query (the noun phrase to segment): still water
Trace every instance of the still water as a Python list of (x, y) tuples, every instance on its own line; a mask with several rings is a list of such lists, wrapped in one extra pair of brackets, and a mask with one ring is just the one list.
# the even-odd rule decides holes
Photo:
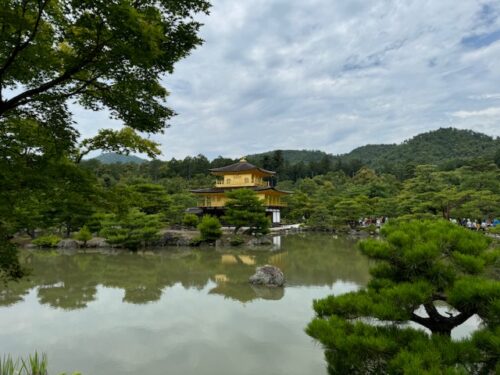
[[(360, 254), (352, 240), (334, 238), (330, 235), (298, 234), (282, 237), (280, 246), (256, 250), (242, 248), (232, 249), (164, 249), (136, 253), (95, 251), (64, 253), (45, 251), (23, 254), (32, 269), (30, 278), (0, 290), (0, 354), (25, 355), (36, 350), (48, 353), (50, 373), (79, 370), (85, 375), (114, 374), (293, 374), (326, 374), (322, 348), (304, 333), (304, 328), (313, 316), (312, 299), (354, 290), (368, 282), (368, 260)], [(272, 264), (282, 268), (287, 279), (287, 286), (283, 289), (255, 288), (246, 283), (257, 265)]]

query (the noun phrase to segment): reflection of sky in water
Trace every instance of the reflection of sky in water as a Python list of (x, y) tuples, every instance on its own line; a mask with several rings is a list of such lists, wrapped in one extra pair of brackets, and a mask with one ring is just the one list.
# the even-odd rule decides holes
[(280, 300), (268, 300), (258, 299), (244, 303), (208, 293), (217, 285), (211, 282), (200, 290), (193, 288), (186, 289), (179, 284), (164, 289), (161, 300), (140, 305), (123, 302), (124, 290), (98, 286), (96, 300), (88, 303), (85, 309), (66, 311), (39, 304), (35, 288), (22, 301), (8, 308), (0, 308), (0, 351), (20, 355), (41, 349), (48, 354), (52, 372), (78, 370), (86, 374), (252, 374), (263, 371), (267, 374), (326, 374), (322, 350), (303, 331), (313, 315), (312, 300), (332, 293), (336, 294), (356, 289), (356, 284), (339, 281), (331, 287), (288, 287)]
[[(470, 337), (471, 334), (480, 327), (482, 320), (476, 315), (474, 315), (471, 317), (461, 325), (457, 327), (452, 330), (452, 339), (458, 340)], [(443, 302), (440, 304), (436, 303), (438, 312), (444, 316), (448, 316), (447, 312), (451, 312), (453, 315), (457, 315), (458, 311), (448, 308), (448, 305)], [(422, 306), (415, 312), (419, 315), (425, 317), (429, 317)], [(419, 325), (415, 323), (411, 322), (409, 325), (415, 328), (421, 329), (429, 333), (430, 331)]]
[[(12, 284), (9, 290), (0, 290), (0, 354), (26, 355), (36, 350), (48, 353), (51, 373), (79, 370), (85, 375), (114, 374), (276, 374), (326, 374), (322, 348), (303, 332), (313, 315), (312, 300), (332, 294), (345, 293), (367, 283), (369, 263), (359, 252), (352, 241), (325, 235), (306, 234), (282, 237), (281, 251), (238, 249), (207, 250), (174, 249), (133, 254), (125, 252), (103, 253), (96, 251), (61, 256), (54, 252), (36, 252), (29, 257), (33, 273), (29, 278)], [(285, 289), (250, 286), (247, 281), (257, 265), (272, 264), (281, 268), (288, 280)], [(479, 323), (474, 317), (452, 332), (454, 338), (466, 337)]]

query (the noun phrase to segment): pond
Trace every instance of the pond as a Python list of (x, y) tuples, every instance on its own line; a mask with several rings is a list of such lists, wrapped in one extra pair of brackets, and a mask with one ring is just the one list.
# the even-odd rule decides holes
[[(322, 349), (303, 330), (313, 316), (312, 303), (314, 299), (355, 290), (369, 281), (369, 262), (356, 248), (354, 241), (325, 234), (296, 234), (276, 238), (273, 247), (255, 250), (242, 248), (216, 249), (169, 248), (133, 253), (121, 251), (82, 251), (74, 252), (38, 251), (22, 254), (32, 271), (31, 277), (0, 290), (0, 352), (22, 357), (35, 351), (48, 353), (50, 374), (79, 370), (85, 375), (114, 374), (288, 374), (327, 374)], [(253, 287), (246, 282), (258, 265), (271, 264), (282, 268), (287, 279), (287, 287), (274, 289)]]
[[(313, 316), (312, 299), (353, 290), (368, 282), (368, 260), (360, 254), (352, 240), (335, 238), (330, 235), (297, 234), (276, 238), (277, 246), (256, 250), (241, 248), (219, 250), (213, 249), (169, 248), (136, 253), (96, 251), (76, 252), (39, 251), (22, 254), (32, 271), (30, 278), (0, 290), (0, 352), (23, 356), (36, 350), (47, 353), (51, 373), (79, 370), (85, 375), (115, 374), (254, 374), (259, 371), (268, 374), (326, 374), (322, 348), (304, 333), (304, 328)], [(287, 279), (287, 286), (283, 289), (256, 288), (249, 285), (247, 281), (257, 265), (272, 264), (282, 268)]]

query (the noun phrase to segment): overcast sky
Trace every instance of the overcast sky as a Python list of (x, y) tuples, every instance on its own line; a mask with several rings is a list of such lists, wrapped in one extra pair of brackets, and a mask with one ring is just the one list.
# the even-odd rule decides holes
[[(211, 14), (201, 19), (204, 24), (201, 33), (205, 43), (177, 65), (174, 73), (163, 81), (170, 92), (169, 104), (178, 114), (164, 134), (152, 137), (162, 144), (162, 159), (177, 158), (201, 153), (211, 158), (221, 155), (232, 157), (276, 149), (318, 149), (334, 154), (347, 152), (356, 147), (370, 143), (397, 143), (422, 132), (443, 127), (465, 128), (500, 137), (500, 1), (460, 0), (370, 1), (362, 0), (213, 0)], [(75, 109), (75, 116), (83, 135), (94, 135), (98, 128), (120, 126), (107, 118), (105, 113), (91, 113)]]

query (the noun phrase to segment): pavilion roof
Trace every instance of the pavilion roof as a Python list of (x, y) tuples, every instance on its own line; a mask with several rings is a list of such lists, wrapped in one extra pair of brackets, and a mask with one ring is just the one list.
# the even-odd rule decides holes
[(273, 175), (277, 172), (267, 170), (256, 166), (248, 162), (244, 159), (242, 159), (238, 162), (227, 166), (209, 169), (209, 171), (213, 173), (236, 172), (242, 172), (254, 170), (257, 170), (264, 174), (269, 175)]
[(249, 187), (238, 187), (218, 188), (220, 187), (208, 188), (196, 189), (190, 190), (190, 192), (195, 193), (223, 193), (229, 191), (227, 190), (242, 189), (247, 189), (252, 190), (257, 192), (261, 191), (265, 191), (272, 190), (281, 193), (285, 194), (289, 194), (292, 192), (288, 191), (280, 190), (274, 187), (262, 186), (251, 186)]

